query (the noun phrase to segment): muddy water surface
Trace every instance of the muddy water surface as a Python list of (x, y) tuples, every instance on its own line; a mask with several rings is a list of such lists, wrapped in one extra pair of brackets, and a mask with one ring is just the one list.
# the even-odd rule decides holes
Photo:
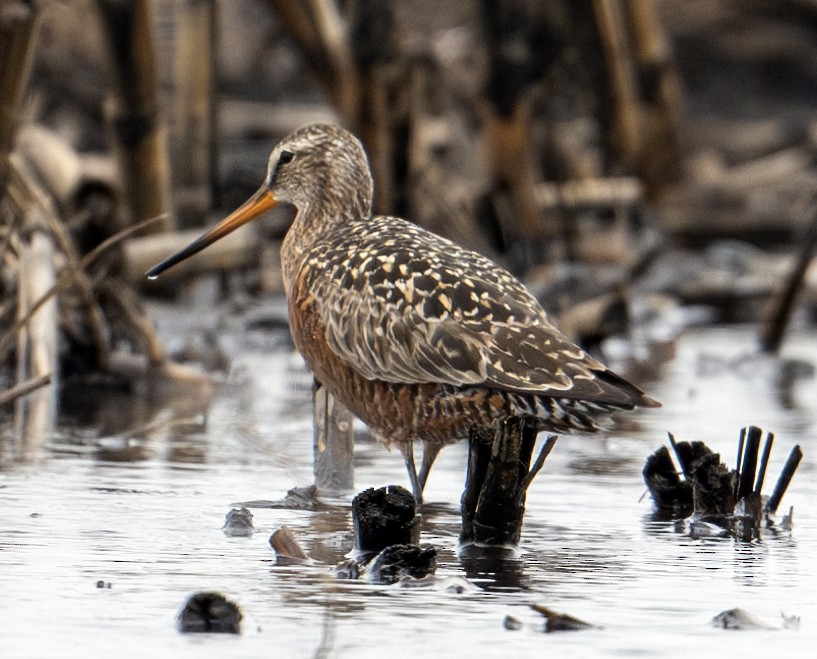
[[(351, 548), (347, 500), (337, 499), (318, 512), (253, 509), (257, 533), (249, 538), (227, 538), (220, 528), (232, 503), (281, 498), (289, 488), (311, 483), (310, 379), (284, 341), (260, 335), (240, 338), (240, 354), (227, 381), (218, 386), (204, 426), (184, 424), (126, 436), (123, 427), (157, 420), (156, 411), (123, 397), (106, 420), (68, 415), (46, 445), (18, 462), (5, 453), (0, 482), (0, 657), (152, 656), (157, 657), (322, 657), (661, 656), (810, 656), (817, 643), (817, 426), (817, 381), (781, 382), (779, 362), (750, 358), (755, 336), (749, 329), (688, 331), (650, 392), (665, 408), (635, 413), (610, 437), (562, 437), (530, 492), (521, 557), (499, 564), (460, 561), (455, 550), (459, 528), (458, 501), (464, 478), (465, 446), (446, 448), (429, 480), (423, 541), (439, 547), (437, 582), (407, 587), (335, 581), (329, 567)], [(795, 506), (794, 530), (747, 544), (724, 539), (692, 540), (681, 523), (653, 520), (640, 473), (646, 455), (665, 442), (668, 429), (680, 439), (702, 439), (733, 462), (739, 428), (751, 422), (777, 434), (767, 483), (776, 477), (792, 445), (801, 443), (806, 456), (781, 507)], [(175, 615), (189, 593), (217, 589), (240, 603), (245, 615), (241, 636), (183, 635), (175, 630)], [(356, 488), (407, 482), (400, 457), (365, 441), (356, 455)], [(779, 628), (782, 613), (801, 617), (799, 630), (725, 631), (708, 624), (713, 615), (738, 606)], [(318, 562), (310, 566), (278, 566), (267, 542), (272, 530), (287, 524)], [(587, 632), (543, 634), (540, 617), (527, 606), (535, 601), (600, 626)], [(817, 335), (796, 335), (787, 344), (785, 356), (817, 364)], [(522, 622), (514, 632), (502, 626), (507, 615)], [(159, 422), (173, 412), (159, 411)]]

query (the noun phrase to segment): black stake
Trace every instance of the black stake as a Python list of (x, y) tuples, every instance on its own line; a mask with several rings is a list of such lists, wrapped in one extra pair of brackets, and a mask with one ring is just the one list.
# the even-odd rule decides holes
[(800, 446), (796, 445), (792, 450), (784, 466), (773, 492), (766, 505), (766, 510), (770, 513), (775, 513), (803, 456)]
[(734, 499), (738, 501), (738, 493), (740, 480), (741, 464), (743, 457), (747, 427), (743, 427), (740, 432), (740, 435), (736, 461), (735, 472)]
[(764, 445), (763, 453), (760, 461), (760, 465), (754, 489), (755, 494), (760, 495), (764, 481), (774, 440), (774, 434), (768, 431)]
[(752, 491), (757, 465), (758, 451), (762, 434), (762, 430), (754, 426), (750, 426), (747, 431), (743, 460), (738, 479), (739, 483), (738, 488), (738, 501), (748, 496)]

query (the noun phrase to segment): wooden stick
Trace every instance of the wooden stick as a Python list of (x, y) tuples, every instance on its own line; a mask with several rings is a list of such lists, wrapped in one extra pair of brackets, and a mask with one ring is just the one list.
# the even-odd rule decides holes
[(27, 394), (51, 383), (52, 379), (52, 374), (46, 374), (33, 378), (29, 379), (14, 386), (4, 391), (0, 392), (0, 406), (11, 403)]
[[(34, 303), (45, 296), (54, 285), (55, 278), (54, 265), (54, 245), (50, 235), (41, 229), (33, 231), (29, 241), (24, 242), (21, 252), (18, 313), (25, 322), (18, 327), (16, 331), (26, 332), (28, 351), (28, 365), (25, 369), (25, 378), (32, 377), (36, 378), (57, 373), (57, 352), (58, 322), (57, 307), (50, 298), (51, 304), (40, 304), (34, 309)], [(34, 208), (26, 222), (34, 226), (43, 220), (40, 209)], [(26, 362), (26, 358), (18, 355), (18, 365)]]
[(555, 446), (558, 438), (556, 435), (549, 435), (544, 442), (535, 461), (532, 465), (527, 475), (520, 484), (519, 488), (520, 494), (526, 493), (532, 482), (543, 466), (547, 458)]
[(296, 3), (289, 0), (268, 0), (268, 4), (272, 7), (290, 35), (298, 44), (310, 68), (316, 75), (326, 89), (335, 107), (345, 122), (352, 128), (357, 128), (360, 91), (358, 73), (355, 66), (346, 25), (333, 2), (329, 0), (312, 0)]
[(631, 208), (644, 203), (644, 186), (640, 179), (633, 177), (610, 177), (567, 181), (562, 183), (542, 182), (536, 186), (537, 201), (543, 209), (554, 208), (561, 208), (573, 210), (591, 208)]

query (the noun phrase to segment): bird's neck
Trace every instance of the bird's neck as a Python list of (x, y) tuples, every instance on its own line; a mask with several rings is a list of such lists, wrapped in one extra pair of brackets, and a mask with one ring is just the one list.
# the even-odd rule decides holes
[(351, 222), (358, 218), (354, 210), (340, 211), (336, 208), (325, 208), (321, 206), (303, 206), (297, 213), (290, 228), (283, 239), (281, 246), (281, 263), (284, 287), (285, 293), (289, 295), (291, 285), (295, 278), (307, 253), (325, 236), (331, 233), (340, 226)]

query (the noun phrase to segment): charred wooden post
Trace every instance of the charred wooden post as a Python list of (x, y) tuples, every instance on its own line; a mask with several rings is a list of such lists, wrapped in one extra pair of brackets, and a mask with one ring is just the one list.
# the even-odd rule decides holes
[(462, 545), (493, 546), (513, 546), (519, 543), (524, 516), (527, 489), (555, 443), (555, 436), (550, 436), (545, 442), (536, 461), (531, 466), (531, 459), (537, 435), (536, 429), (526, 419), (514, 417), (500, 427), (492, 437), (487, 431), (474, 431), (469, 439), (469, 459), (465, 487), (461, 500), (462, 527), (460, 541)]
[(354, 420), (350, 411), (324, 387), (315, 383), (313, 411), (314, 418), (313, 471), (316, 486), (321, 493), (340, 494), (351, 491), (354, 486)]
[(694, 512), (700, 515), (728, 515), (733, 512), (736, 501), (736, 473), (721, 462), (720, 455), (712, 451), (702, 442), (677, 442), (672, 434), (668, 433), (669, 439), (686, 480), (692, 484), (692, 504)]
[(358, 494), (352, 502), (352, 513), (355, 538), (355, 550), (357, 556), (344, 562), (336, 568), (336, 576), (341, 579), (354, 579), (363, 578), (373, 583), (392, 584), (406, 577), (418, 579), (433, 573), (436, 567), (436, 548), (418, 546), (421, 519), (414, 497), (401, 486), (388, 486), (377, 489), (370, 488)]
[(385, 584), (393, 584), (406, 577), (421, 579), (434, 573), (436, 566), (436, 549), (432, 547), (421, 547), (417, 545), (412, 544), (408, 545), (392, 545), (379, 552), (365, 567), (361, 576), (374, 583)]
[[(751, 494), (754, 490), (754, 483), (758, 459), (758, 455), (762, 433), (761, 429), (752, 426), (745, 430), (745, 442), (743, 452), (742, 463), (738, 472), (737, 493), (737, 500), (743, 499)], [(743, 440), (744, 434), (742, 431), (741, 437)]]
[(802, 457), (800, 446), (794, 446), (772, 494), (765, 503), (761, 494), (774, 441), (773, 434), (767, 433), (762, 453), (759, 453), (763, 431), (751, 425), (741, 431), (736, 469), (730, 469), (720, 460), (720, 456), (712, 451), (701, 442), (679, 442), (670, 434), (670, 440), (685, 480), (681, 481), (673, 466), (666, 448), (662, 447), (648, 457), (643, 472), (644, 478), (658, 511), (667, 512), (682, 519), (694, 513), (696, 521), (710, 522), (726, 530), (736, 537), (749, 540), (759, 534), (765, 519), (769, 525)]
[(773, 491), (766, 505), (766, 510), (773, 515), (776, 512), (783, 497), (803, 456), (800, 446), (796, 445), (791, 451)]
[(16, 130), (19, 124), (23, 97), (28, 81), (38, 32), (40, 9), (40, 2), (5, 1), (0, 3), (0, 99), (2, 99), (2, 111), (0, 111), (0, 190), (5, 190), (8, 171), (8, 161), (13, 147)]
[(414, 497), (405, 489), (399, 486), (387, 486), (376, 489), (371, 488), (359, 493), (352, 501), (352, 517), (355, 540), (355, 550), (364, 554), (375, 554), (392, 545), (418, 544), (421, 520)]
[(133, 223), (162, 215), (163, 220), (151, 228), (154, 232), (173, 228), (170, 180), (170, 170), (166, 126), (160, 111), (157, 84), (154, 32), (154, 0), (140, 0), (125, 3), (114, 0), (96, 0), (104, 31), (112, 56), (115, 93), (108, 101), (106, 113), (123, 172), (125, 192)]

